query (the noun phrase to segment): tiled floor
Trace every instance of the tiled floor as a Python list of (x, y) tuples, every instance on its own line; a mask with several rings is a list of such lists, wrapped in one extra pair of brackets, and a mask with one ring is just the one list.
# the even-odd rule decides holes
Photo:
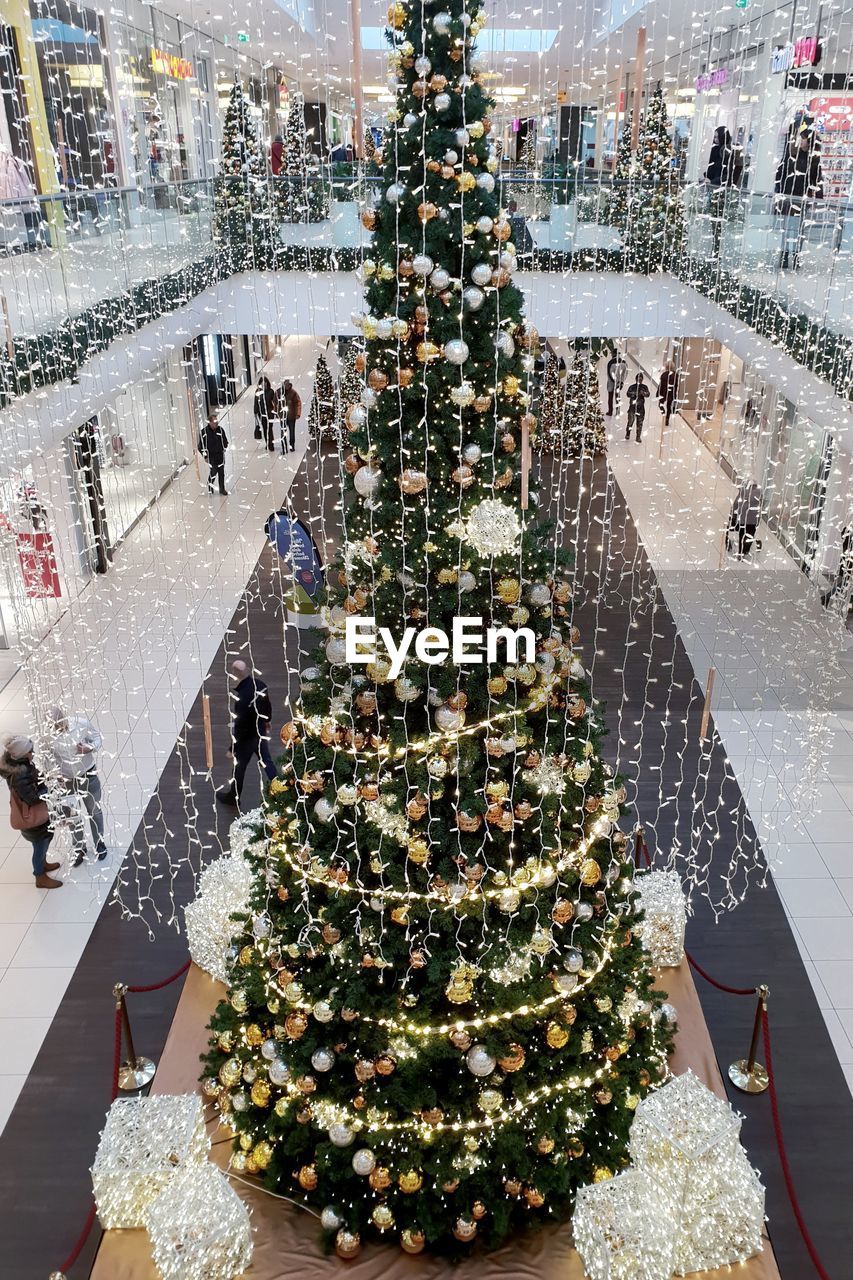
[[(265, 518), (281, 503), (302, 457), (302, 432), (295, 455), (268, 454), (253, 440), (251, 395), (245, 395), (231, 411), (226, 425), (234, 447), (232, 496), (209, 496), (188, 467), (122, 545), (112, 573), (96, 581), (44, 642), (39, 652), (39, 679), (50, 684), (53, 700), (83, 708), (96, 720), (105, 741), (100, 763), (111, 858), (105, 863), (72, 871), (61, 890), (46, 893), (33, 886), (29, 847), (0, 820), (0, 1041), (5, 1046), (0, 1066), (0, 1129), (6, 1120), (87, 941), (123, 857), (206, 671), (218, 648), (263, 545)], [(304, 399), (303, 432), (306, 424), (313, 367), (320, 347), (314, 339), (289, 339), (270, 371), (272, 377), (292, 376)], [(18, 674), (0, 693), (0, 736), (29, 723), (25, 673)]]

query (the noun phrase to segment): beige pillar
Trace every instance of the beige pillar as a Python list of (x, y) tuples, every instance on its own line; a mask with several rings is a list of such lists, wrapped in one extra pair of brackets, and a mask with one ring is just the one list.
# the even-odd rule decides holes
[(639, 141), (640, 121), (645, 68), (646, 38), (646, 28), (642, 25), (637, 32), (636, 48), (634, 64), (633, 115), (631, 144), (632, 150), (636, 151)]
[(360, 31), (361, 21), (361, 11), (360, 0), (351, 0), (351, 16), (353, 51), (352, 61), (354, 112), (354, 133), (353, 144), (355, 159), (361, 159), (363, 155), (364, 133), (363, 113), (362, 52)]

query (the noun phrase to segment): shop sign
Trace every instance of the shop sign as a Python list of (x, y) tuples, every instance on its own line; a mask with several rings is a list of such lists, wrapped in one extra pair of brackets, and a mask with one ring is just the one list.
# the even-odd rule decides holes
[(265, 529), (268, 540), (275, 549), (289, 572), (283, 572), (282, 577), (285, 583), (284, 602), (289, 612), (298, 615), (318, 616), (320, 611), (319, 593), (324, 583), (324, 576), (321, 559), (310, 530), (301, 520), (291, 517), (285, 511), (278, 511), (268, 518)]
[(31, 599), (59, 598), (61, 594), (60, 582), (52, 537), (48, 532), (24, 532), (17, 531), (15, 535), (24, 586), (27, 597)]
[(165, 75), (178, 80), (189, 80), (194, 78), (194, 69), (192, 61), (156, 48), (151, 48), (151, 65), (154, 72)]
[(770, 71), (773, 75), (808, 66), (816, 66), (820, 57), (820, 48), (817, 36), (801, 37), (796, 41), (774, 49), (771, 59)]
[(730, 78), (730, 70), (727, 68), (718, 68), (710, 72), (701, 75), (696, 79), (695, 86), (697, 94), (709, 91), (709, 90), (722, 87), (727, 84)]
[(848, 130), (853, 122), (853, 97), (846, 95), (842, 96), (814, 98), (809, 102), (808, 107), (809, 114), (813, 116), (821, 132), (829, 133)]

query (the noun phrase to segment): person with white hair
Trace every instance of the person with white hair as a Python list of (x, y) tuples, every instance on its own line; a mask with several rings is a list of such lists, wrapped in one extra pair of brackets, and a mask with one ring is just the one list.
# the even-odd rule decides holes
[[(101, 734), (85, 715), (69, 715), (62, 707), (56, 706), (49, 713), (55, 732), (53, 751), (57, 766), (71, 796), (78, 795), (87, 816), (98, 861), (107, 857), (108, 850), (104, 837), (104, 820), (102, 806), (102, 786), (97, 771), (97, 754), (103, 744)], [(77, 841), (78, 851), (74, 865), (79, 865), (85, 857), (85, 840), (81, 829)]]
[(254, 756), (258, 757), (269, 779), (276, 777), (276, 769), (270, 753), (269, 743), (272, 709), (268, 688), (257, 672), (250, 672), (247, 663), (238, 659), (231, 664), (230, 674), (235, 683), (231, 696), (233, 701), (231, 729), (234, 772), (231, 784), (216, 792), (219, 802), (238, 806), (242, 792), (246, 770)]
[(36, 888), (50, 890), (62, 887), (62, 881), (53, 878), (49, 873), (58, 869), (59, 862), (47, 862), (47, 853), (53, 836), (46, 799), (47, 788), (33, 760), (33, 742), (27, 735), (19, 734), (6, 738), (0, 762), (0, 773), (7, 783), (10, 795), (10, 824), (32, 845), (32, 865)]

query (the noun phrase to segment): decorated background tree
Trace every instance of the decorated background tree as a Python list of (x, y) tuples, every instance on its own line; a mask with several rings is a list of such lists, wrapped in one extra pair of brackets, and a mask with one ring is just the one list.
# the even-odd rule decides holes
[(561, 375), (559, 360), (552, 350), (548, 349), (545, 355), (545, 364), (539, 402), (539, 427), (537, 442), (542, 450), (548, 452), (559, 451), (565, 421), (566, 378), (564, 371)]
[[(246, 852), (256, 871), (249, 912), (237, 926), (229, 991), (214, 1017), (205, 1086), (238, 1130), (232, 1163), (315, 1209), (341, 1256), (353, 1257), (365, 1235), (398, 1242), (407, 1251), (465, 1251), (476, 1238), (493, 1247), (514, 1230), (569, 1214), (578, 1185), (609, 1176), (627, 1162), (629, 1127), (637, 1101), (662, 1074), (670, 1035), (638, 936), (629, 850), (617, 823), (624, 794), (600, 756), (602, 720), (588, 686), (572, 616), (571, 588), (551, 534), (524, 500), (524, 436), (532, 430), (527, 388), (532, 367), (509, 223), (495, 197), (490, 108), (473, 45), (484, 18), (477, 5), (453, 0), (427, 20), (399, 0), (389, 10), (399, 90), (383, 153), (380, 205), (362, 214), (373, 235), (365, 310), (355, 318), (365, 340), (361, 397), (350, 409), (343, 549), (329, 569), (328, 636), (303, 678), (302, 702), (281, 735), (285, 754), (269, 789), (262, 843)], [(535, 653), (498, 654), (465, 666), (427, 647), (429, 628), (450, 630), (460, 614), (500, 628), (529, 628)], [(348, 660), (344, 623), (352, 615), (369, 615), (398, 642), (406, 625), (420, 632), (396, 677), (381, 646), (366, 666)]]
[(674, 164), (674, 153), (668, 129), (668, 118), (662, 90), (659, 84), (652, 94), (643, 116), (637, 150), (631, 161), (628, 197), (628, 212), (624, 240), (626, 269), (649, 273), (672, 266), (679, 259), (683, 238), (683, 214), (678, 174)]
[(305, 102), (302, 93), (293, 93), (283, 133), (282, 172), (275, 184), (277, 214), (281, 220), (294, 223), (304, 223), (318, 220), (326, 215), (325, 198), (322, 179), (309, 145), (305, 116)]
[(611, 224), (624, 233), (627, 228), (629, 192), (628, 186), (631, 175), (632, 149), (631, 144), (633, 125), (633, 111), (628, 110), (618, 137), (615, 165), (613, 171), (613, 183), (611, 188), (609, 208)]
[(329, 433), (337, 434), (339, 422), (339, 410), (336, 387), (324, 355), (320, 353), (316, 365), (312, 398), (309, 410), (308, 425), (311, 438), (316, 438)]
[(218, 173), (214, 186), (214, 239), (220, 253), (226, 257), (232, 270), (258, 265), (268, 266), (272, 235), (271, 212), (266, 164), (240, 83), (235, 79), (223, 126), (222, 153)]
[(361, 397), (364, 390), (364, 375), (359, 371), (361, 344), (352, 340), (347, 345), (337, 386), (337, 399), (339, 418), (339, 426), (342, 438), (345, 438), (348, 431), (348, 414), (350, 409), (361, 403)]
[(567, 412), (563, 436), (563, 449), (573, 456), (603, 455), (606, 451), (606, 436), (598, 374), (598, 357), (595, 351), (586, 346), (577, 346), (570, 371), (566, 402)]

